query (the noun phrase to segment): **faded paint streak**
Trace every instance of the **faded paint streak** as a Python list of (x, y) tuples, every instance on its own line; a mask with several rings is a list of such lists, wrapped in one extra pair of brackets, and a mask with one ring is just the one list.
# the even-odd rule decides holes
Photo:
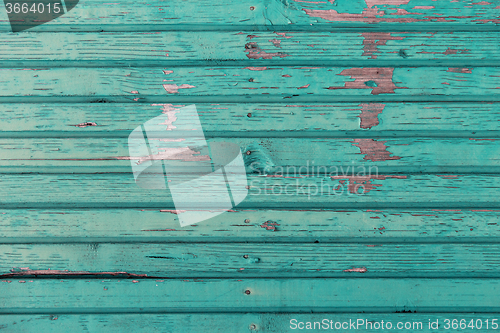
[(371, 104), (360, 104), (361, 108), (361, 113), (358, 117), (360, 118), (360, 128), (369, 129), (375, 126), (379, 125), (378, 115), (383, 112), (384, 108), (385, 108), (386, 104), (369, 103)]
[(183, 84), (179, 86), (175, 84), (164, 84), (163, 86), (165, 90), (169, 93), (178, 93), (178, 90), (181, 89), (188, 89), (195, 88), (195, 86), (187, 84)]
[(262, 71), (267, 70), (267, 67), (246, 67), (243, 69), (248, 69), (254, 71)]
[(360, 267), (362, 268), (357, 268), (347, 269), (343, 271), (345, 272), (354, 272), (363, 273), (367, 272), (367, 269), (364, 267)]
[(372, 89), (371, 95), (375, 95), (389, 93), (395, 93), (394, 89), (409, 89), (406, 87), (397, 87), (393, 82), (393, 74), (394, 68), (350, 68), (342, 71), (339, 75), (349, 76), (355, 81), (346, 81), (343, 87), (328, 87), (327, 89), (333, 90), (338, 89)]
[(58, 270), (34, 270), (27, 268), (13, 268), (9, 274), (0, 275), (0, 278), (7, 277), (29, 276), (34, 275), (53, 275), (76, 276), (80, 275), (91, 276), (96, 276), (105, 275), (118, 276), (141, 277), (148, 277), (148, 274), (136, 274), (125, 272), (96, 272), (80, 271)]
[(386, 150), (388, 147), (384, 144), (388, 141), (376, 141), (373, 139), (353, 139), (352, 144), (360, 149), (360, 154), (364, 154), (364, 160), (370, 160), (374, 162), (377, 161), (398, 160), (402, 158), (398, 156), (389, 156), (393, 154)]
[(197, 155), (201, 153), (193, 150), (188, 147), (168, 147), (164, 148), (159, 148), (160, 151), (156, 154), (153, 154), (145, 156), (133, 157), (134, 156), (126, 157), (115, 157), (116, 159), (121, 160), (138, 160), (137, 165), (141, 164), (146, 161), (161, 160), (172, 160), (195, 161), (211, 161), (210, 157), (207, 155)]
[(93, 122), (83, 122), (85, 123), (81, 123), (76, 125), (69, 125), (71, 126), (80, 127), (78, 128), (83, 128), (89, 126), (97, 126), (97, 124)]
[(382, 46), (386, 44), (388, 40), (402, 40), (405, 38), (401, 36), (392, 36), (391, 33), (386, 33), (376, 32), (374, 33), (363, 33), (361, 34), (364, 39), (363, 42), (363, 56), (368, 56), (372, 59), (376, 59), (377, 57), (376, 53), (382, 53), (378, 50), (378, 46)]
[(273, 53), (269, 53), (263, 50), (258, 46), (256, 42), (250, 42), (245, 45), (245, 52), (248, 52), (247, 57), (250, 59), (260, 59), (258, 58), (267, 59), (273, 59), (271, 58), (276, 57), (283, 58), (288, 56), (290, 56), (286, 54), (281, 52)]
[(448, 68), (447, 72), (460, 73), (467, 73), (471, 74), (472, 73), (472, 69), (470, 68), (450, 68), (452, 67)]
[(353, 176), (342, 175), (338, 176), (331, 176), (332, 181), (335, 179), (339, 180), (340, 185), (334, 190), (338, 191), (341, 186), (345, 184), (346, 179), (349, 181), (348, 186), (348, 191), (353, 194), (357, 194), (360, 188), (363, 188), (363, 194), (369, 193), (369, 192), (377, 187), (381, 187), (383, 184), (372, 184), (372, 180), (384, 180), (388, 178), (405, 179), (407, 178), (407, 176), (383, 175), (354, 176)]

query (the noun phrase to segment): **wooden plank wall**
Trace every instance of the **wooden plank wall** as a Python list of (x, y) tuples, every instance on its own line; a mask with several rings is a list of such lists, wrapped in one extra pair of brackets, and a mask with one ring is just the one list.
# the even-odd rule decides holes
[[(353, 321), (424, 324), (409, 331), (447, 332), (446, 319), (467, 322), (460, 332), (476, 332), (480, 326), (493, 330), (500, 319), (500, 198), (500, 96), (500, 0), (336, 0), (314, 1), (292, 0), (195, 1), (127, 0), (82, 0), (73, 10), (53, 21), (19, 33), (12, 33), (5, 12), (0, 13), (0, 328), (1, 332), (293, 332), (292, 322)], [(235, 209), (196, 225), (180, 228), (170, 193), (136, 187), (130, 168), (127, 139), (133, 128), (163, 113), (174, 113), (195, 103), (208, 140), (237, 143), (245, 154), (250, 195)], [(377, 174), (351, 175), (352, 166), (375, 169)], [(314, 166), (328, 166), (333, 175), (315, 171)], [(385, 330), (361, 326), (361, 330), (378, 333)], [(303, 170), (292, 175), (281, 170)]]

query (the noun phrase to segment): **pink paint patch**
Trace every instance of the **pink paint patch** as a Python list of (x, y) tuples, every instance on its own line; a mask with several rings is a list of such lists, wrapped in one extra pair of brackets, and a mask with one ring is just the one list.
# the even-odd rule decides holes
[(277, 35), (287, 39), (292, 38), (291, 36), (287, 36), (286, 34), (288, 33), (276, 33)]
[(311, 84), (306, 84), (306, 85), (296, 88), (299, 89), (305, 89), (309, 87), (310, 85)]
[(370, 160), (374, 162), (377, 161), (398, 160), (402, 158), (398, 156), (389, 156), (393, 154), (386, 150), (388, 147), (384, 144), (388, 141), (376, 141), (373, 139), (353, 139), (352, 144), (360, 149), (360, 154), (364, 154), (364, 160)]
[(173, 70), (163, 70), (164, 74), (169, 74), (173, 73)]
[(436, 7), (432, 6), (417, 6), (413, 7), (413, 9), (433, 9)]
[(276, 222), (274, 222), (268, 221), (259, 226), (262, 228), (266, 228), (264, 229), (269, 230), (276, 231), (276, 227), (281, 225)]
[(407, 87), (397, 87), (393, 82), (393, 74), (394, 68), (350, 68), (342, 71), (339, 75), (349, 76), (355, 80), (345, 82), (344, 87), (328, 87), (327, 89), (333, 90), (336, 89), (372, 89), (371, 94), (375, 95), (389, 93), (395, 93), (394, 89), (407, 89)]
[(131, 91), (132, 94), (139, 94), (139, 92), (137, 91)]
[(384, 33), (377, 32), (373, 33), (361, 33), (364, 39), (363, 44), (363, 56), (368, 56), (372, 59), (376, 59), (377, 57), (376, 53), (380, 53), (378, 46), (386, 45), (388, 40), (402, 40), (405, 38), (401, 36), (392, 36), (391, 33)]
[(378, 115), (383, 112), (384, 108), (385, 108), (386, 104), (369, 103), (371, 104), (360, 104), (361, 108), (361, 113), (358, 117), (360, 118), (360, 128), (369, 129), (375, 126), (379, 125)]
[(367, 272), (367, 269), (364, 267), (360, 267), (362, 268), (357, 268), (347, 269), (343, 271), (345, 272), (354, 272), (363, 273)]
[(280, 44), (281, 42), (281, 40), (276, 39), (272, 39), (268, 41), (272, 43), (273, 43), (274, 46), (278, 48), (281, 48)]
[(404, 5), (408, 4), (410, 0), (365, 0), (366, 3), (369, 8), (371, 8), (374, 6), (386, 5), (397, 6)]
[(243, 69), (248, 69), (254, 71), (263, 71), (267, 69), (267, 67), (246, 67)]
[(175, 84), (164, 84), (163, 86), (165, 90), (169, 93), (178, 93), (178, 90), (181, 89), (188, 89), (195, 88), (195, 86), (187, 84), (183, 84), (179, 86)]
[(446, 71), (448, 72), (459, 73), (472, 73), (472, 69), (468, 68), (450, 68)]

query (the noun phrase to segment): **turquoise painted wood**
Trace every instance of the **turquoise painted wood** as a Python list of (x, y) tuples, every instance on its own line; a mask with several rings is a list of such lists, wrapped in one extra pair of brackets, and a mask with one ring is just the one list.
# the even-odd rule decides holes
[(306, 63), (310, 65), (353, 66), (410, 66), (448, 65), (455, 67), (477, 66), (481, 65), (494, 66), (498, 65), (500, 47), (497, 42), (500, 37), (499, 32), (360, 32), (336, 32), (292, 31), (287, 33), (266, 31), (214, 32), (199, 31), (193, 32), (168, 32), (154, 33), (135, 32), (111, 33), (58, 33), (56, 41), (52, 35), (29, 32), (21, 34), (2, 34), (2, 40), (5, 44), (0, 51), (0, 57), (4, 66), (46, 67), (48, 61), (52, 67), (152, 66), (175, 66), (198, 65), (212, 66), (229, 65), (250, 66), (275, 64), (284, 65), (298, 65)]
[[(354, 314), (332, 313), (307, 314), (301, 313), (250, 313), (244, 314), (226, 313), (218, 314), (80, 314), (44, 315), (9, 315), (0, 317), (0, 324), (5, 332), (12, 333), (35, 330), (42, 333), (49, 333), (59, 330), (85, 331), (98, 332), (103, 331), (117, 333), (127, 330), (133, 332), (149, 332), (153, 331), (172, 332), (186, 331), (198, 333), (204, 333), (208, 330), (215, 332), (225, 332), (229, 326), (235, 332), (253, 332), (258, 331), (279, 333), (297, 331), (299, 327), (312, 327), (307, 332), (324, 332), (326, 327), (349, 327), (354, 321), (356, 329), (359, 320), (359, 330), (372, 333), (381, 331), (380, 327), (386, 327), (389, 321), (393, 327), (405, 327), (423, 332), (441, 332), (456, 322), (457, 327), (461, 327), (459, 322), (463, 319), (461, 332), (472, 333), (477, 332), (476, 323), (485, 329), (487, 322), (491, 330), (492, 322), (498, 322), (499, 313), (488, 313), (482, 314), (478, 322), (478, 314), (458, 313), (435, 314), (403, 313), (384, 313)], [(322, 326), (324, 319), (330, 324)], [(429, 329), (429, 321), (434, 324)]]
[[(6, 14), (0, 9), (0, 330), (9, 332), (295, 332), (292, 322), (348, 321), (423, 322), (422, 327), (410, 327), (415, 332), (457, 332), (445, 325), (447, 319), (468, 322), (461, 332), (478, 332), (469, 323), (488, 325), (500, 321), (499, 293), (500, 223), (499, 107), (500, 97), (500, 1), (454, 0), (204, 1), (117, 0), (112, 3), (94, 0), (83, 0), (72, 10), (54, 21), (20, 33), (11, 33)], [(183, 107), (195, 103), (208, 141), (236, 143), (245, 154), (249, 195), (237, 208), (198, 224), (182, 228), (169, 191), (148, 190), (136, 186), (131, 171), (127, 137), (137, 126), (164, 113), (176, 118)], [(211, 182), (199, 181), (199, 189), (211, 188)], [(352, 174), (352, 167), (367, 168), (362, 174)], [(364, 332), (385, 331), (365, 327)]]
[(285, 243), (352, 243), (356, 244), (427, 243), (469, 243), (474, 244), (487, 243), (491, 244), (500, 242), (500, 224), (498, 220), (499, 209), (366, 209), (316, 210), (312, 209), (298, 210), (253, 210), (235, 209), (218, 217), (196, 225), (179, 228), (176, 210), (160, 209), (57, 209), (1, 209), (0, 237), (2, 244), (45, 243), (108, 243), (113, 242), (130, 243), (143, 242), (166, 243), (242, 243), (246, 242)]
[[(497, 1), (461, 0), (456, 1), (448, 0), (441, 1), (425, 0), (375, 0), (371, 1), (347, 0), (309, 2), (287, 1), (248, 0), (236, 2), (229, 0), (220, 0), (215, 3), (208, 0), (198, 0), (187, 3), (181, 0), (168, 1), (150, 0), (135, 1), (131, 0), (118, 0), (108, 3), (97, 0), (83, 0), (71, 11), (53, 22), (36, 27), (37, 31), (109, 31), (208, 30), (227, 30), (247, 28), (258, 30), (292, 30), (299, 27), (311, 30), (338, 28), (361, 28), (373, 30), (382, 27), (388, 29), (407, 29), (407, 26), (422, 30), (430, 30), (438, 28), (453, 30), (457, 27), (474, 30), (488, 28), (494, 30), (499, 22), (500, 11)], [(11, 31), (6, 16), (2, 11), (2, 32)]]
[(498, 279), (475, 279), (471, 278), (457, 279), (441, 278), (437, 279), (415, 278), (359, 279), (348, 278), (326, 279), (301, 279), (295, 278), (273, 279), (147, 279), (9, 279), (0, 281), (2, 285), (1, 303), (10, 305), (0, 309), (0, 314), (15, 314), (30, 313), (34, 314), (75, 313), (136, 313), (235, 312), (243, 313), (252, 312), (352, 312), (389, 312), (416, 311), (420, 313), (449, 312), (469, 313), (474, 312), (499, 312), (500, 285)]
[(214, 67), (118, 68), (10, 68), (1, 70), (2, 78), (0, 82), (0, 102), (38, 102), (59, 100), (69, 102), (97, 102), (101, 101), (149, 103), (188, 102), (262, 102), (269, 101), (294, 103), (294, 101), (321, 102), (412, 101), (499, 101), (500, 67), (456, 68), (452, 67), (406, 68), (380, 67), (367, 68), (359, 67), (341, 68), (337, 67), (283, 67), (269, 66), (264, 68), (228, 67)]
[[(293, 104), (279, 103), (275, 104), (263, 103), (195, 103), (206, 137), (227, 137), (277, 137), (296, 138), (313, 137), (390, 138), (394, 137), (407, 138), (411, 137), (432, 138), (497, 138), (500, 113), (500, 106), (499, 102), (479, 103), (438, 103), (434, 102), (418, 103), (309, 103)], [(31, 103), (0, 103), (0, 137), (5, 138), (59, 137), (63, 138), (86, 137), (100, 138), (109, 137), (127, 137), (136, 126), (165, 112), (171, 111), (176, 112), (181, 108), (190, 104), (102, 103), (46, 103), (36, 104), (36, 110)], [(179, 129), (183, 129), (182, 125), (177, 125)], [(23, 117), (27, 113), (31, 117)]]

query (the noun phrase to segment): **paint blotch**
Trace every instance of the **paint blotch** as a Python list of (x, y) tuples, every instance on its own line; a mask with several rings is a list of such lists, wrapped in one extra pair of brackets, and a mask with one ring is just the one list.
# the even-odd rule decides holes
[(352, 144), (360, 149), (360, 154), (364, 154), (364, 160), (370, 160), (373, 162), (377, 161), (398, 160), (402, 158), (398, 156), (391, 156), (392, 153), (386, 150), (388, 147), (384, 144), (388, 141), (377, 141), (373, 139), (353, 139)]
[(394, 68), (350, 68), (342, 71), (339, 75), (349, 76), (355, 81), (346, 81), (343, 87), (328, 87), (329, 90), (344, 89), (372, 89), (371, 94), (374, 95), (391, 93), (395, 93), (394, 89), (409, 89), (406, 87), (397, 87), (393, 82), (393, 74)]
[(173, 70), (163, 70), (164, 74), (169, 74), (173, 73)]
[(361, 113), (358, 117), (360, 118), (360, 128), (365, 129), (369, 129), (375, 126), (379, 125), (378, 115), (383, 112), (384, 108), (385, 108), (386, 104), (371, 103), (367, 104), (360, 104), (361, 108)]
[(258, 58), (267, 59), (273, 59), (271, 58), (276, 57), (283, 58), (288, 56), (290, 55), (281, 52), (271, 53), (267, 52), (263, 50), (258, 46), (256, 42), (250, 42), (245, 45), (245, 52), (247, 52), (247, 57), (250, 59), (260, 59)]
[(96, 126), (98, 125), (94, 122), (83, 122), (85, 123), (81, 123), (76, 125), (70, 125), (73, 126), (81, 128), (84, 128), (90, 126)]
[(311, 84), (307, 84), (305, 85), (304, 85), (300, 87), (296, 88), (299, 89), (305, 89), (309, 87), (310, 85)]

